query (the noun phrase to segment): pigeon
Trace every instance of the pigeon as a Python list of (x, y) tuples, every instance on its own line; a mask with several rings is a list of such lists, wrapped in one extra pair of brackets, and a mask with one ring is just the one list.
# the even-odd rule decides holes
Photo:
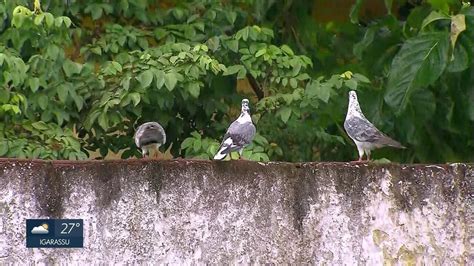
[(364, 154), (365, 153), (367, 157), (367, 161), (369, 161), (371, 152), (374, 149), (389, 146), (402, 149), (406, 148), (396, 141), (387, 136), (376, 128), (370, 121), (368, 121), (362, 112), (358, 102), (356, 91), (349, 91), (349, 102), (348, 109), (344, 124), (344, 128), (351, 139), (353, 140), (357, 147), (359, 155), (358, 161), (361, 162)]
[(225, 158), (228, 154), (234, 151), (239, 151), (239, 159), (242, 159), (242, 154), (244, 147), (251, 143), (256, 132), (256, 129), (252, 121), (249, 111), (249, 100), (243, 98), (241, 108), (241, 113), (239, 117), (230, 125), (225, 135), (217, 153), (216, 153), (213, 160), (221, 160)]
[(160, 146), (166, 142), (166, 136), (165, 132), (163, 128), (159, 123), (155, 122), (148, 122), (139, 126), (135, 133), (134, 138), (136, 146), (142, 150), (142, 156), (144, 157), (150, 155), (150, 151), (154, 151), (154, 157), (156, 158), (158, 154), (158, 150)]

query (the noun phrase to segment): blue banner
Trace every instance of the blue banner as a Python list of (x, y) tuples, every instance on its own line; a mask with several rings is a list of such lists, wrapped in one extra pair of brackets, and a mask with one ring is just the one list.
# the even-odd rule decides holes
[(83, 219), (26, 219), (26, 248), (82, 248), (84, 240), (83, 229)]

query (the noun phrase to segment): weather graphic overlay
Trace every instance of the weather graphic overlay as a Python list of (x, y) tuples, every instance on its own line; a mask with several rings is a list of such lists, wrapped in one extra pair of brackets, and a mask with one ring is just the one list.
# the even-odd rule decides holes
[(26, 248), (82, 248), (84, 240), (83, 233), (83, 219), (26, 219)]

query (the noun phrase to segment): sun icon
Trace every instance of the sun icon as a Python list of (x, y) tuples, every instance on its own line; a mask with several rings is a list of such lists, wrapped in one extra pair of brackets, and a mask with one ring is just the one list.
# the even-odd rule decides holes
[(41, 225), (44, 229), (48, 230), (48, 226), (49, 228), (48, 224), (45, 223)]

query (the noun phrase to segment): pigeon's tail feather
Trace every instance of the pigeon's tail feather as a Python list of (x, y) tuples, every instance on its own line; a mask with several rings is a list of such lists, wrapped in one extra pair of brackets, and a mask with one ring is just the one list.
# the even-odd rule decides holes
[(406, 149), (406, 147), (402, 145), (398, 142), (394, 140), (389, 137), (385, 136), (384, 140), (385, 144), (385, 145), (396, 148), (405, 149)]
[(223, 153), (222, 149), (221, 151), (220, 149), (216, 154), (213, 159), (216, 160), (222, 160), (226, 157), (227, 153)]
[(223, 142), (219, 148), (218, 152), (215, 154), (214, 159), (215, 160), (221, 160), (225, 158), (230, 151), (230, 147), (232, 146), (232, 142), (233, 143), (231, 138), (228, 138)]

